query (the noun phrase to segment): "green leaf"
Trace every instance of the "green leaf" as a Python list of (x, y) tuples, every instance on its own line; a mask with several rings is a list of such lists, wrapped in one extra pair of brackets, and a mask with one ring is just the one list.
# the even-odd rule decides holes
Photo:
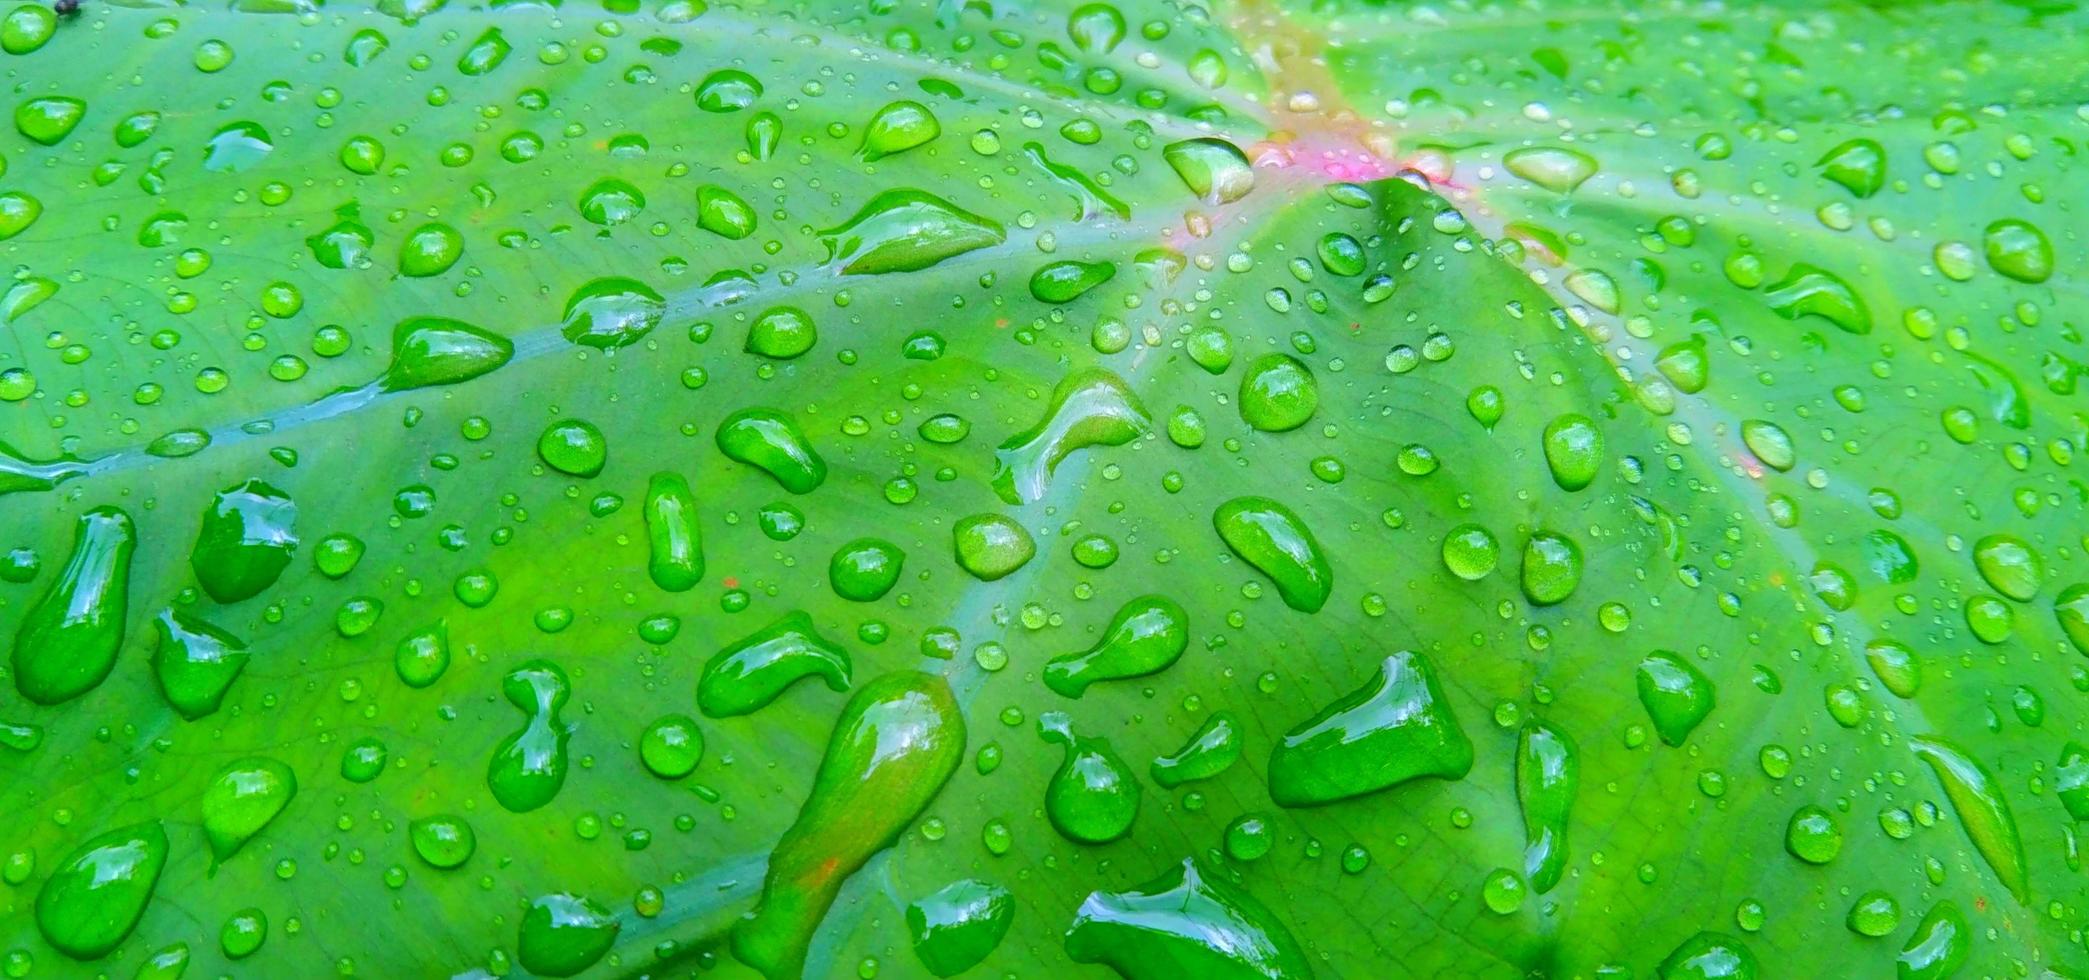
[(2009, 976), (2089, 974), (2078, 815), (2087, 815), (2089, 342), (2084, 341), (2085, 13), (2066, 3), (1736, 5), (964, 2), (377, 4), (0, 10), (10, 114), (0, 124), (0, 583), (0, 955), (13, 975), (1072, 976)]

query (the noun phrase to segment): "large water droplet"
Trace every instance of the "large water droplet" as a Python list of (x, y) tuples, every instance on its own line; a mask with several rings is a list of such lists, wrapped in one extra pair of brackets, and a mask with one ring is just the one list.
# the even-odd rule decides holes
[(1463, 778), (1473, 765), (1474, 750), (1447, 703), (1427, 660), (1415, 652), (1399, 651), (1382, 660), (1376, 679), (1324, 707), (1316, 715), (1287, 732), (1272, 753), (1269, 768), (1270, 797), (1280, 805), (1295, 807), (1320, 805), (1389, 788), (1409, 780), (1427, 776), (1453, 780)]

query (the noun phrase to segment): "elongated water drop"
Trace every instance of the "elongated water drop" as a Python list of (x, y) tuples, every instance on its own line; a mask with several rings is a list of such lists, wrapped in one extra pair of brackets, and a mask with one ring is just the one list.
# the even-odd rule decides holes
[(1084, 900), (1064, 938), (1067, 956), (1076, 962), (1106, 964), (1127, 980), (1310, 980), (1314, 975), (1307, 956), (1278, 917), (1243, 889), (1220, 878), (1207, 877), (1192, 858), (1185, 858), (1180, 866), (1139, 887), (1121, 892), (1094, 891)]
[(1240, 758), (1245, 739), (1239, 718), (1231, 712), (1222, 710), (1214, 713), (1175, 753), (1155, 758), (1148, 771), (1155, 782), (1165, 789), (1171, 789), (1188, 782), (1212, 778), (1226, 771)]
[(1011, 436), (996, 451), (997, 469), (991, 481), (996, 492), (1006, 503), (1015, 504), (1042, 499), (1054, 470), (1070, 453), (1093, 446), (1120, 446), (1151, 431), (1151, 417), (1129, 385), (1118, 376), (1102, 368), (1083, 368), (1070, 373), (1057, 385), (1043, 417), (1029, 429)]
[(130, 560), (136, 544), (136, 532), (128, 514), (114, 506), (100, 506), (83, 513), (77, 523), (73, 550), (66, 564), (37, 603), (24, 614), (17, 631), (11, 657), (16, 687), (25, 698), (40, 705), (53, 705), (76, 698), (100, 684), (113, 669), (124, 635), (130, 576)]
[(700, 582), (705, 570), (701, 534), (697, 521), (695, 497), (686, 480), (676, 472), (662, 471), (650, 477), (643, 510), (649, 545), (648, 572), (655, 585), (668, 592), (685, 592)]
[(1908, 939), (1896, 961), (1898, 980), (1946, 980), (1955, 975), (1969, 957), (1971, 944), (1971, 929), (1961, 910), (1950, 900), (1938, 902), (1927, 911)]
[(820, 635), (806, 612), (795, 611), (715, 653), (705, 665), (697, 687), (697, 703), (705, 715), (716, 718), (747, 714), (767, 705), (795, 682), (818, 675), (832, 691), (846, 691), (851, 680), (852, 662), (847, 651)]
[(1972, 843), (2002, 883), (2021, 905), (2028, 902), (2028, 866), (2018, 827), (2001, 787), (1986, 768), (1949, 741), (1933, 736), (1917, 736), (1909, 740), (1909, 747), (1933, 769)]
[(1269, 578), (1288, 607), (1303, 612), (1316, 612), (1324, 605), (1332, 589), (1332, 569), (1323, 550), (1301, 519), (1289, 508), (1270, 498), (1249, 496), (1227, 501), (1214, 511), (1213, 524), (1221, 538), (1235, 554)]
[(216, 863), (223, 863), (279, 815), (296, 794), (297, 784), (294, 774), (284, 763), (269, 758), (250, 758), (234, 762), (221, 771), (205, 791), (201, 800), (202, 824)]
[(1162, 595), (1149, 595), (1133, 599), (1120, 608), (1106, 628), (1100, 641), (1087, 651), (1055, 657), (1044, 666), (1042, 674), (1045, 685), (1064, 697), (1079, 698), (1092, 683), (1149, 675), (1165, 669), (1179, 659), (1189, 644), (1188, 616), (1180, 604)]
[(1085, 262), (1073, 260), (1063, 260), (1046, 264), (1033, 273), (1029, 285), (1031, 295), (1040, 302), (1055, 304), (1066, 304), (1115, 277), (1116, 266), (1108, 262)]
[(1567, 832), (1570, 825), (1569, 816), (1578, 790), (1579, 770), (1578, 753), (1572, 740), (1560, 729), (1534, 721), (1524, 726), (1519, 734), (1516, 758), (1516, 786), (1525, 829), (1524, 873), (1533, 891), (1543, 895), (1559, 882), (1569, 854)]
[(1428, 776), (1454, 780), (1463, 778), (1473, 765), (1474, 750), (1444, 697), (1427, 659), (1411, 651), (1399, 651), (1383, 659), (1376, 679), (1332, 703), (1285, 734), (1272, 752), (1268, 774), (1271, 799), (1283, 806), (1315, 806), (1386, 789), (1412, 779)]
[(169, 704), (184, 718), (192, 721), (217, 711), (223, 698), (250, 658), (245, 644), (233, 635), (187, 612), (169, 607), (154, 618), (155, 636), (152, 659), (156, 679)]
[(190, 564), (204, 590), (218, 603), (227, 604), (249, 599), (273, 585), (294, 555), (299, 539), (295, 526), (298, 508), (286, 494), (262, 480), (251, 479), (217, 493), (204, 512), (198, 537), (190, 556)]
[(1013, 921), (1016, 904), (1008, 889), (976, 878), (957, 880), (907, 906), (906, 918), (916, 956), (930, 973), (943, 978), (953, 977), (980, 963), (998, 947)]
[(513, 343), (506, 338), (464, 322), (440, 317), (417, 317), (402, 321), (394, 328), (391, 364), (379, 383), (384, 390), (393, 391), (460, 383), (489, 373), (505, 365), (514, 355)]
[(762, 895), (756, 907), (733, 927), (729, 942), (736, 957), (771, 980), (799, 980), (813, 936), (845, 881), (877, 853), (890, 846), (940, 792), (963, 757), (967, 733), (961, 710), (946, 680), (936, 675), (904, 671), (882, 675), (866, 684), (845, 705), (835, 725), (806, 801), (770, 855)]
[(827, 465), (796, 422), (782, 412), (764, 408), (747, 408), (729, 415), (716, 430), (715, 440), (720, 451), (730, 459), (762, 469), (793, 494), (805, 494), (817, 489), (826, 478)]
[(875, 274), (920, 270), (962, 253), (1003, 243), (1007, 235), (1001, 223), (965, 210), (933, 194), (914, 189), (895, 189), (878, 194), (841, 225), (816, 232), (828, 251), (828, 261), (838, 263), (843, 275)]
[(503, 697), (526, 714), (525, 728), (503, 739), (489, 760), (486, 783), (499, 805), (515, 813), (529, 812), (550, 802), (558, 793), (567, 774), (569, 729), (557, 715), (570, 696), (570, 684), (563, 670), (550, 660), (530, 660), (513, 669), (503, 678)]
[(134, 929), (150, 901), (168, 854), (168, 841), (160, 821), (154, 820), (112, 830), (87, 840), (64, 857), (35, 897), (35, 921), (46, 941), (66, 955), (79, 960), (97, 959), (115, 949)]
[(1065, 745), (1063, 761), (1048, 783), (1044, 805), (1049, 822), (1067, 839), (1080, 843), (1099, 844), (1117, 840), (1129, 832), (1140, 806), (1141, 789), (1132, 770), (1103, 738), (1080, 736), (1071, 729), (1071, 720), (1064, 712), (1045, 712), (1039, 719), (1039, 731), (1046, 741)]

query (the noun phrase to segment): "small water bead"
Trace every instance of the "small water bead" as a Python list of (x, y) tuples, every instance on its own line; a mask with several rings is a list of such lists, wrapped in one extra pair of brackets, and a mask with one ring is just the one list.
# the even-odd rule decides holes
[(461, 817), (446, 814), (429, 816), (413, 820), (409, 828), (409, 836), (417, 856), (432, 868), (447, 870), (461, 867), (474, 853), (476, 845), (475, 833), (469, 824)]
[(679, 779), (693, 771), (701, 760), (704, 749), (704, 739), (695, 719), (683, 714), (669, 714), (648, 725), (640, 740), (640, 756), (647, 770), (664, 779)]
[(1477, 581), (1487, 576), (1496, 568), (1499, 558), (1499, 546), (1493, 535), (1484, 528), (1474, 524), (1465, 524), (1454, 528), (1446, 534), (1441, 550), (1442, 559), (1446, 568), (1458, 577), (1467, 581)]
[(1868, 937), (1877, 938), (1889, 935), (1898, 929), (1900, 918), (1900, 905), (1892, 896), (1882, 891), (1872, 890), (1861, 894), (1852, 904), (1847, 915), (1846, 924), (1850, 931)]
[(1786, 849), (1794, 856), (1810, 864), (1826, 864), (1839, 855), (1843, 842), (1843, 835), (1834, 817), (1820, 806), (1806, 805), (1794, 812), (1788, 823), (1786, 835)]
[(1504, 916), (1513, 914), (1521, 908), (1526, 896), (1527, 890), (1522, 878), (1512, 871), (1498, 867), (1486, 876), (1481, 891), (1483, 901), (1491, 913)]
[(1276, 844), (1276, 832), (1271, 829), (1267, 818), (1253, 813), (1244, 813), (1226, 825), (1226, 857), (1232, 857), (1237, 861), (1258, 861), (1267, 855)]

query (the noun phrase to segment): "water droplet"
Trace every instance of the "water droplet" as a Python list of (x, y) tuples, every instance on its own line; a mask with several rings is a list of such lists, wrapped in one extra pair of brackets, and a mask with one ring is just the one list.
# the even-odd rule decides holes
[(1657, 650), (1647, 655), (1638, 666), (1637, 687), (1640, 700), (1662, 741), (1671, 746), (1680, 746), (1692, 731), (1716, 706), (1716, 692), (1711, 680), (1694, 666), (1673, 652)]
[(1590, 485), (1600, 471), (1604, 458), (1604, 440), (1593, 420), (1584, 415), (1569, 413), (1555, 418), (1544, 430), (1542, 444), (1548, 467), (1557, 485), (1566, 491), (1578, 491)]
[(1886, 174), (1885, 150), (1877, 141), (1867, 138), (1854, 138), (1846, 141), (1829, 150), (1815, 162), (1824, 177), (1837, 183), (1858, 198), (1869, 198), (1884, 186)]
[(698, 188), (697, 195), (698, 225), (703, 229), (730, 240), (742, 240), (751, 235), (757, 226), (757, 215), (752, 206), (728, 189), (712, 184), (705, 184)]
[(47, 942), (64, 954), (80, 961), (100, 958), (115, 949), (135, 927), (148, 905), (168, 855), (168, 842), (161, 824), (155, 820), (116, 829), (86, 840), (60, 861), (37, 895), (34, 911), (37, 925)]
[(1536, 606), (1554, 605), (1567, 599), (1577, 587), (1582, 570), (1582, 557), (1578, 546), (1566, 536), (1551, 531), (1537, 531), (1527, 539), (1521, 567), (1521, 586), (1526, 599)]
[(252, 758), (234, 762), (221, 771), (205, 791), (201, 801), (202, 825), (210, 844), (215, 863), (223, 863), (278, 816), (294, 797), (297, 789), (296, 777), (287, 765), (273, 759)]
[(1193, 858), (1185, 858), (1180, 866), (1139, 887), (1121, 892), (1095, 891), (1086, 897), (1065, 937), (1066, 954), (1077, 963), (1105, 963), (1127, 980), (1175, 980), (1182, 977), (1253, 978), (1260, 980), (1308, 980), (1315, 975), (1305, 954), (1279, 918), (1242, 888), (1223, 879), (1205, 875)]
[(852, 663), (847, 651), (820, 635), (807, 612), (797, 611), (788, 614), (749, 636), (719, 650), (705, 665), (697, 687), (697, 703), (706, 716), (718, 718), (748, 714), (768, 704), (801, 679), (818, 675), (833, 692), (847, 691), (851, 679)]
[(1135, 598), (1120, 608), (1106, 628), (1102, 639), (1087, 651), (1055, 657), (1044, 665), (1042, 676), (1047, 687), (1064, 697), (1079, 698), (1092, 683), (1149, 675), (1170, 667), (1186, 651), (1189, 640), (1188, 615), (1179, 604), (1159, 594)]
[(839, 226), (816, 233), (828, 251), (828, 261), (839, 263), (843, 275), (877, 274), (921, 270), (953, 256), (1002, 243), (1007, 235), (1000, 223), (965, 210), (937, 196), (919, 190), (897, 189), (880, 193)]
[(1165, 789), (1171, 789), (1188, 782), (1212, 778), (1226, 771), (1238, 760), (1244, 747), (1244, 737), (1239, 719), (1231, 711), (1216, 711), (1175, 753), (1156, 758), (1148, 770), (1154, 781)]
[(1979, 538), (1974, 547), (1974, 561), (1977, 569), (1988, 585), (2005, 596), (2020, 602), (2028, 602), (2035, 597), (2043, 582), (2043, 564), (2035, 551), (2020, 538), (2007, 534), (1994, 534)]
[(155, 616), (155, 640), (152, 657), (155, 676), (168, 703), (185, 719), (194, 720), (216, 712), (231, 685), (250, 658), (245, 644), (229, 633), (186, 612), (170, 608)]
[(586, 420), (568, 419), (552, 423), (541, 435), (536, 446), (538, 457), (547, 465), (560, 472), (589, 479), (599, 474), (607, 461), (606, 439), (599, 428)]
[(295, 528), (297, 507), (285, 493), (259, 479), (250, 479), (217, 493), (204, 512), (198, 537), (190, 556), (190, 564), (200, 585), (219, 604), (229, 604), (251, 598), (273, 585), (290, 563), (299, 541)]
[(475, 851), (476, 839), (473, 829), (465, 819), (456, 815), (442, 814), (420, 818), (412, 821), (409, 828), (409, 835), (416, 854), (431, 867), (441, 870), (455, 869), (465, 864)]
[(1242, 379), (1238, 395), (1239, 409), (1243, 420), (1256, 429), (1268, 432), (1279, 432), (1299, 428), (1312, 418), (1319, 404), (1319, 389), (1311, 372), (1303, 363), (1287, 354), (1265, 354), (1250, 364)]
[(525, 728), (501, 740), (488, 763), (487, 778), (488, 787), (501, 806), (514, 813), (528, 812), (549, 803), (561, 789), (568, 769), (567, 744), (571, 731), (557, 715), (570, 697), (570, 684), (564, 671), (552, 662), (540, 659), (524, 662), (505, 675), (502, 687), (503, 697), (526, 714)]
[(866, 126), (863, 141), (858, 151), (859, 156), (868, 163), (927, 144), (937, 138), (941, 132), (940, 124), (929, 108), (917, 102), (903, 100), (889, 103), (877, 111)]
[(2008, 278), (2027, 283), (2042, 283), (2050, 278), (2054, 270), (2054, 251), (2050, 239), (2036, 226), (2018, 219), (1999, 219), (1986, 226), (1983, 239), (1986, 258), (1991, 268)]
[(1059, 382), (1043, 417), (1029, 429), (1013, 435), (996, 449), (997, 470), (991, 481), (996, 492), (1006, 503), (1015, 504), (1042, 499), (1054, 470), (1070, 453), (1093, 446), (1121, 446), (1150, 431), (1151, 418), (1126, 381), (1101, 367), (1074, 370)]
[(536, 898), (520, 920), (515, 959), (523, 969), (540, 976), (561, 978), (573, 976), (593, 965), (609, 952), (621, 928), (621, 922), (605, 908), (589, 899), (567, 893), (553, 893)]
[(683, 714), (669, 714), (658, 719), (647, 727), (639, 741), (641, 761), (650, 772), (663, 779), (678, 779), (693, 772), (702, 759), (705, 741), (695, 719)]
[(1897, 959), (1898, 980), (1947, 980), (1958, 972), (1970, 955), (1971, 929), (1963, 914), (1952, 901), (1938, 901), (1923, 917), (1907, 941)]
[(2021, 905), (2028, 902), (2028, 868), (2018, 828), (2002, 790), (1988, 770), (1952, 743), (1934, 736), (1917, 736), (1909, 740), (1909, 747), (1933, 769), (1972, 843), (2001, 882)]
[(676, 472), (662, 471), (650, 477), (643, 510), (649, 545), (648, 572), (655, 585), (668, 592), (685, 592), (700, 582), (705, 570), (701, 533), (697, 521), (696, 499), (686, 480)]
[(128, 513), (112, 506), (99, 506), (83, 513), (76, 524), (74, 546), (65, 566), (35, 605), (22, 616), (11, 656), (16, 687), (25, 698), (40, 705), (53, 705), (76, 698), (99, 685), (113, 669), (123, 639), (127, 609), (131, 557), (136, 545), (136, 531)]
[(464, 244), (461, 234), (453, 228), (440, 223), (430, 222), (414, 229), (406, 238), (401, 248), (398, 264), (399, 274), (419, 279), (443, 274), (461, 258)]
[(1574, 743), (1562, 730), (1534, 721), (1520, 729), (1516, 757), (1516, 788), (1525, 826), (1524, 872), (1532, 889), (1540, 894), (1550, 891), (1560, 880), (1569, 852), (1567, 840), (1570, 813), (1578, 791), (1579, 771), (1578, 753)]
[(1215, 137), (1200, 137), (1170, 144), (1163, 149), (1163, 157), (1189, 190), (1209, 205), (1225, 205), (1241, 199), (1254, 189), (1255, 175), (1246, 155), (1234, 144)]
[(1597, 161), (1586, 153), (1562, 147), (1537, 146), (1515, 149), (1504, 156), (1502, 165), (1513, 174), (1553, 192), (1565, 194), (1573, 191), (1598, 171)]
[(607, 277), (593, 280), (576, 289), (567, 300), (562, 321), (562, 334), (569, 342), (598, 349), (616, 349), (636, 343), (656, 327), (665, 313), (666, 301), (657, 291), (637, 280), (617, 277)]
[(1722, 933), (1703, 930), (1678, 945), (1658, 966), (1657, 972), (1661, 980), (1757, 980), (1758, 966), (1755, 957), (1739, 940)]
[(904, 552), (896, 545), (878, 538), (865, 537), (854, 540), (837, 549), (830, 561), (829, 570), (830, 585), (838, 596), (857, 602), (871, 602), (883, 597), (898, 581), (904, 561)]
[(1374, 680), (1324, 707), (1316, 715), (1290, 730), (1273, 750), (1268, 770), (1271, 799), (1287, 807), (1315, 806), (1382, 790), (1425, 775), (1452, 780), (1464, 778), (1474, 761), (1473, 747), (1454, 716), (1425, 657), (1408, 650), (1385, 657)]
[(814, 935), (844, 883), (874, 855), (889, 846), (943, 788), (963, 757), (967, 731), (961, 710), (946, 681), (935, 675), (901, 670), (883, 675), (862, 686), (844, 707), (837, 720), (806, 801), (770, 855), (761, 900), (731, 931), (730, 944), (736, 957), (771, 980), (795, 980), (804, 972), (805, 958)]
[(965, 879), (953, 882), (909, 905), (905, 914), (914, 950), (924, 967), (938, 977), (949, 979), (984, 961), (1000, 944), (1013, 920), (1016, 905), (1010, 892), (1001, 886), (976, 879)]
[(979, 514), (960, 519), (953, 527), (955, 557), (960, 567), (982, 581), (994, 581), (1009, 575), (1029, 562), (1035, 554), (1035, 543), (1027, 531), (1013, 519), (998, 514)]
[(750, 327), (744, 347), (747, 352), (780, 360), (796, 358), (810, 350), (816, 344), (817, 334), (814, 322), (808, 314), (795, 307), (783, 306), (770, 309), (757, 316)]
[(1140, 807), (1141, 789), (1131, 769), (1104, 738), (1080, 736), (1073, 731), (1067, 714), (1055, 711), (1040, 715), (1039, 730), (1046, 741), (1065, 745), (1064, 759), (1047, 786), (1044, 804), (1048, 820), (1061, 835), (1077, 843), (1100, 844), (1116, 840), (1128, 834)]
[(823, 483), (827, 474), (827, 464), (814, 449), (804, 433), (790, 417), (781, 412), (764, 408), (747, 408), (729, 415), (717, 429), (715, 440), (720, 451), (730, 459), (761, 469), (794, 495), (810, 493)]
[(1332, 570), (1327, 558), (1311, 531), (1293, 511), (1271, 498), (1239, 497), (1220, 505), (1214, 512), (1213, 525), (1231, 551), (1270, 579), (1287, 606), (1300, 612), (1315, 613), (1323, 607), (1332, 590)]

